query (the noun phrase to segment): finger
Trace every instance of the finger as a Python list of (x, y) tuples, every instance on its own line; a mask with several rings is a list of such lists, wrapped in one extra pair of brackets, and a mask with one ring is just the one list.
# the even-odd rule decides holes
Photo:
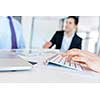
[(72, 59), (73, 61), (83, 63), (87, 64), (88, 62), (87, 58), (75, 56), (76, 57), (72, 57)]
[(89, 68), (87, 64), (84, 64), (80, 63), (81, 68), (84, 70), (91, 70), (91, 68)]
[(68, 56), (66, 59), (66, 61), (69, 61), (67, 62), (71, 61), (73, 56)]
[(73, 49), (68, 51), (67, 50), (66, 55), (71, 56), (69, 55), (74, 56), (83, 56), (84, 55), (83, 51), (82, 51), (78, 49)]

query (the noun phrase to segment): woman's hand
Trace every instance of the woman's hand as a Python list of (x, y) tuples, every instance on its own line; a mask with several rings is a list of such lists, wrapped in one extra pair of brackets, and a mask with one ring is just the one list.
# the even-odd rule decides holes
[(62, 54), (62, 56), (68, 56), (68, 59), (69, 61), (72, 60), (80, 64), (84, 67), (95, 71), (98, 72), (100, 72), (100, 57), (97, 56), (97, 55), (90, 52), (77, 49), (74, 49), (70, 50)]

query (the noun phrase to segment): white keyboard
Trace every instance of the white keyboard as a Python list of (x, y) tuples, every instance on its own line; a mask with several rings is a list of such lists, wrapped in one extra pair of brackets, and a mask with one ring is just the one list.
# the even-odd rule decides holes
[(74, 62), (73, 61), (67, 62), (66, 57), (63, 57), (63, 58), (58, 55), (56, 55), (52, 57), (48, 60), (48, 64), (52, 64), (63, 67), (69, 68), (75, 70), (83, 71), (81, 66), (78, 64), (77, 64)]

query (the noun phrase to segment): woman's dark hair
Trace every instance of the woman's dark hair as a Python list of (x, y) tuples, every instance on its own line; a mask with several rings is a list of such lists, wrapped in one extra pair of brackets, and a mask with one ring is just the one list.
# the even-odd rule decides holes
[(72, 18), (74, 19), (75, 25), (78, 25), (79, 21), (79, 17), (77, 16), (68, 16), (67, 19)]

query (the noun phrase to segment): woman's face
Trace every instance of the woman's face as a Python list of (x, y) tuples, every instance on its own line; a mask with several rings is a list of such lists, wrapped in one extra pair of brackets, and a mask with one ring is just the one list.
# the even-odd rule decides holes
[(65, 27), (65, 31), (68, 33), (70, 33), (74, 31), (75, 30), (76, 32), (77, 25), (75, 24), (75, 20), (73, 18), (69, 18), (66, 20)]

